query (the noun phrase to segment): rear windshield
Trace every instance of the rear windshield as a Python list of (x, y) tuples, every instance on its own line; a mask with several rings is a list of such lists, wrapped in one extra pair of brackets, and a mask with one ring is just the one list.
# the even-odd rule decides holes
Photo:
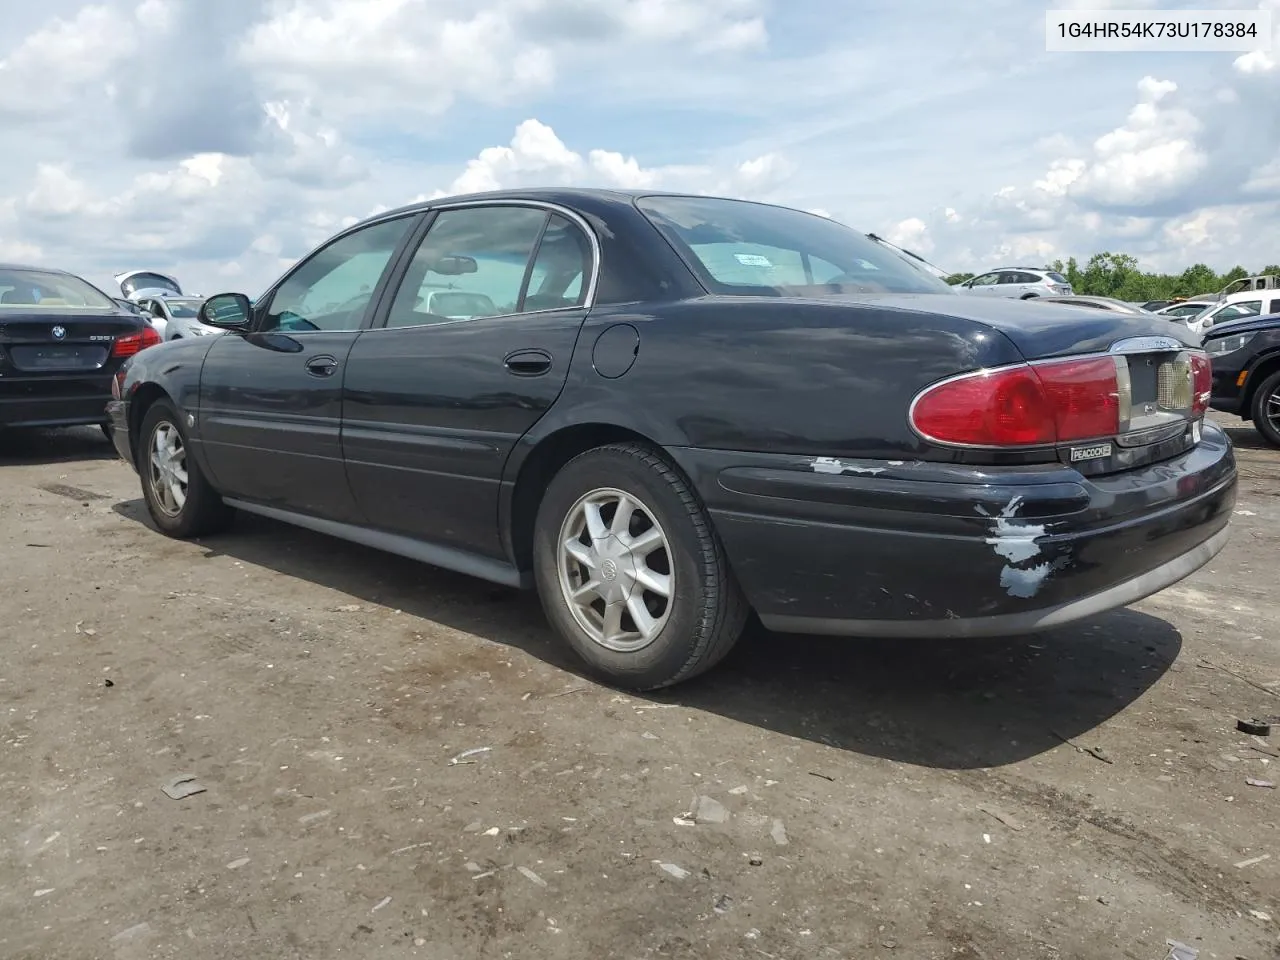
[(1060, 284), (1068, 284), (1068, 280), (1063, 276), (1056, 272), (1048, 271), (1045, 275), (1055, 283)]
[(956, 295), (950, 287), (903, 256), (832, 220), (792, 209), (744, 201), (696, 197), (651, 196), (639, 198), (636, 205), (680, 253), (711, 292), (732, 295), (783, 296), (818, 296), (845, 293), (936, 293)]
[(85, 307), (97, 309), (116, 309), (116, 305), (110, 298), (87, 282), (75, 276), (49, 271), (0, 268), (0, 311), (19, 309), (53, 309), (71, 307)]

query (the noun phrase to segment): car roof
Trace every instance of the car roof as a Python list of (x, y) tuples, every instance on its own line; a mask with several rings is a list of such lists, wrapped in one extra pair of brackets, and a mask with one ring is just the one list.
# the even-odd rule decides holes
[(76, 276), (66, 270), (50, 267), (13, 263), (8, 263), (0, 262), (0, 270), (27, 271), (33, 271), (71, 276)]
[(1261, 299), (1267, 296), (1276, 296), (1280, 291), (1275, 288), (1265, 288), (1260, 290), (1255, 289), (1243, 291), (1226, 295), (1222, 300), (1214, 301), (1217, 305), (1227, 305), (1252, 299)]
[(396, 216), (425, 211), (441, 206), (482, 201), (527, 200), (554, 204), (572, 209), (612, 206), (630, 206), (640, 197), (664, 197), (701, 200), (721, 200), (775, 207), (805, 213), (799, 208), (740, 198), (672, 191), (641, 189), (574, 187), (530, 187), (478, 192), (445, 196), (417, 201), (370, 215), (346, 230)]

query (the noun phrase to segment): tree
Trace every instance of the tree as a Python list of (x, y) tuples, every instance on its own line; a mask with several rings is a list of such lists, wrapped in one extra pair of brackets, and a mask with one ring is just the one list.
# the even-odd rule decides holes
[(964, 282), (976, 276), (976, 274), (970, 273), (957, 273), (946, 277), (944, 280), (947, 284), (952, 285)]

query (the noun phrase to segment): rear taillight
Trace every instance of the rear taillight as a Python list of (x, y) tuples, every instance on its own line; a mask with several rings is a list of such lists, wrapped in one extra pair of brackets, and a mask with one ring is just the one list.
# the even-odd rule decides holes
[(950, 445), (982, 447), (1016, 447), (1050, 445), (1117, 435), (1120, 427), (1120, 383), (1115, 359), (1104, 357), (1023, 364), (966, 375), (936, 384), (918, 395), (909, 414), (914, 430), (928, 440)]
[(133, 356), (141, 350), (162, 343), (161, 338), (157, 331), (149, 325), (145, 325), (139, 332), (118, 336), (114, 342), (111, 355), (116, 358), (125, 358)]
[(1204, 415), (1208, 409), (1212, 391), (1212, 385), (1211, 362), (1206, 353), (1190, 353), (1190, 359), (1192, 382), (1191, 413), (1193, 417)]

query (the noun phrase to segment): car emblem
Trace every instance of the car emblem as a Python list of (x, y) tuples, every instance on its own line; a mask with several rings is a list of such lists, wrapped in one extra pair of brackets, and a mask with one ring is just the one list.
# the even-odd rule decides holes
[(67, 333), (66, 328), (60, 325), (52, 327), (51, 333), (54, 339), (61, 340), (65, 338)]

